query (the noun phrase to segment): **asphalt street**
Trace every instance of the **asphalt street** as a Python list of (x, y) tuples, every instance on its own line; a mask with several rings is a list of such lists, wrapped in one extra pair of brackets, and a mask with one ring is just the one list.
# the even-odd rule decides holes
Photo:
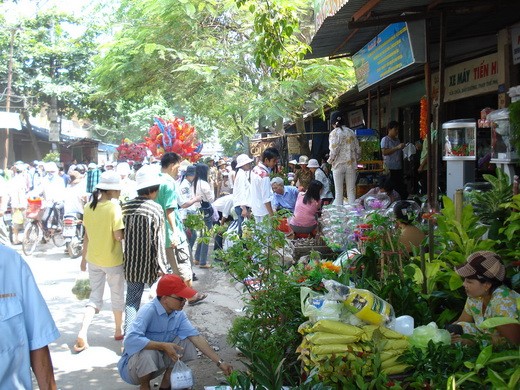
[[(85, 301), (79, 301), (71, 291), (79, 272), (80, 259), (71, 259), (64, 252), (64, 248), (56, 248), (53, 243), (40, 245), (32, 256), (24, 256), (20, 246), (13, 247), (19, 251), (29, 264), (61, 334), (60, 338), (53, 342), (50, 347), (58, 389), (129, 389), (137, 387), (124, 383), (117, 372), (117, 363), (121, 354), (122, 342), (113, 340), (114, 327), (108, 285), (105, 290), (104, 305), (100, 313), (95, 317), (88, 334), (90, 348), (78, 354), (74, 353), (72, 348), (81, 325)], [(194, 283), (194, 288), (210, 295), (201, 304), (185, 307), (186, 312), (194, 325), (226, 362), (230, 362), (234, 367), (242, 367), (237, 351), (226, 342), (227, 332), (234, 318), (242, 313), (241, 286), (231, 282), (229, 276), (218, 268), (201, 269), (195, 268), (199, 280)], [(203, 356), (189, 364), (193, 371), (195, 380), (195, 389), (202, 389), (206, 386), (215, 386), (222, 383), (223, 374), (210, 360)], [(143, 297), (143, 303), (152, 298), (148, 288)]]

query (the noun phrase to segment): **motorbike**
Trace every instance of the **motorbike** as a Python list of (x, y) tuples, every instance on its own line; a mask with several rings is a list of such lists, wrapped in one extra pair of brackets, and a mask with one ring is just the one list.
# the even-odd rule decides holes
[(77, 213), (69, 214), (64, 216), (63, 225), (63, 236), (65, 240), (66, 249), (68, 253), (71, 258), (75, 258), (79, 257), (82, 253), (83, 246), (84, 228), (81, 214)]

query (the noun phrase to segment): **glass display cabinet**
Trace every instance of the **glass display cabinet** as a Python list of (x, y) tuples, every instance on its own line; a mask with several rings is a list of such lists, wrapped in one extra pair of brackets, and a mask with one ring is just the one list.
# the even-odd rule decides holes
[(477, 125), (476, 120), (470, 119), (460, 119), (446, 122), (442, 125), (443, 159), (446, 163), (446, 170), (447, 174), (446, 183), (446, 193), (448, 197), (453, 198), (456, 190), (464, 188), (465, 183), (473, 182), (475, 178), (475, 169), (476, 133)]

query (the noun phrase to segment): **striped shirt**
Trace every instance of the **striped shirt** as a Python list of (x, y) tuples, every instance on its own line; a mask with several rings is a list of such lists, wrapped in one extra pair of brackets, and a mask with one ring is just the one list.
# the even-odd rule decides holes
[(167, 267), (167, 262), (165, 250), (165, 225), (164, 214), (161, 206), (152, 200), (142, 197), (138, 197), (129, 201), (123, 205), (123, 218), (125, 226), (124, 233), (125, 250), (124, 251), (124, 271), (126, 280), (130, 282), (152, 284), (157, 280), (159, 271), (165, 271)]

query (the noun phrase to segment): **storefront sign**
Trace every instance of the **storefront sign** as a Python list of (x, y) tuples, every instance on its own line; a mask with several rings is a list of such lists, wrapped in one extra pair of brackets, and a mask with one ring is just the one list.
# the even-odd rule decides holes
[(512, 50), (513, 62), (515, 65), (520, 64), (520, 25), (516, 25), (511, 28), (511, 34)]
[(315, 4), (314, 14), (316, 15), (315, 22), (316, 31), (318, 30), (326, 18), (335, 15), (349, 0), (323, 0), (321, 1), (316, 1)]
[(287, 135), (287, 145), (288, 153), (289, 155), (296, 154), (301, 154), (301, 148), (298, 135)]
[(499, 73), (497, 54), (495, 53), (446, 68), (445, 73), (444, 84), (445, 88), (444, 97), (445, 102), (456, 100), (468, 97), (497, 91), (498, 87)]
[(279, 151), (282, 150), (281, 145), (282, 136), (278, 136), (276, 137), (268, 137), (260, 139), (252, 139), (250, 142), (250, 154), (254, 157), (260, 157), (265, 149), (272, 147), (277, 148)]
[(363, 114), (363, 110), (361, 109), (355, 109), (357, 110), (349, 111), (348, 113), (348, 117), (349, 127), (352, 128), (360, 127), (365, 125), (364, 115)]
[[(424, 62), (424, 24), (415, 22), (413, 35), (411, 32), (412, 23), (399, 22), (389, 26), (374, 38), (352, 57), (356, 75), (358, 88), (361, 91), (378, 82), (398, 72), (415, 63)], [(412, 43), (412, 39), (417, 42), (414, 46)], [(417, 54), (413, 51), (417, 49)]]

